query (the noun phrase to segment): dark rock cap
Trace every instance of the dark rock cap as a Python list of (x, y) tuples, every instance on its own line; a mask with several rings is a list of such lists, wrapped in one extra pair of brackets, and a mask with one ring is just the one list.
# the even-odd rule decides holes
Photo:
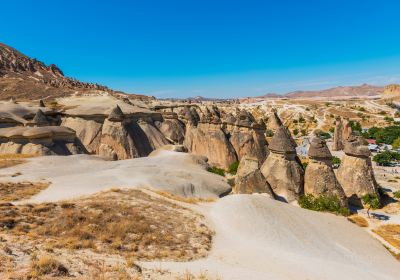
[(236, 123), (236, 118), (232, 115), (234, 114), (228, 113), (227, 113), (224, 118), (223, 121), (223, 122), (228, 124), (232, 124), (232, 125)]
[(45, 115), (42, 110), (39, 109), (36, 113), (34, 117), (31, 122), (32, 124), (37, 125), (48, 125), (49, 123)]
[(110, 113), (108, 117), (108, 120), (116, 122), (119, 122), (123, 120), (124, 119), (124, 115), (121, 109), (117, 104)]
[(245, 110), (239, 110), (241, 111), (237, 111), (236, 119), (236, 125), (238, 126), (251, 127), (252, 125), (255, 121), (254, 117), (248, 112)]
[(332, 157), (332, 155), (330, 151), (327, 146), (325, 141), (319, 137), (318, 138), (317, 136), (313, 138), (310, 144), (310, 147), (308, 151), (308, 156), (311, 158), (327, 159), (331, 159)]
[(296, 153), (295, 148), (295, 147), (292, 142), (291, 138), (288, 134), (286, 128), (283, 126), (279, 126), (281, 127), (278, 127), (273, 137), (269, 146), (269, 150), (273, 152), (280, 153), (288, 153), (288, 154), (292, 153)]
[(367, 144), (368, 144), (366, 140), (362, 137), (351, 134), (347, 140), (344, 144), (344, 150), (345, 154), (355, 156), (364, 157), (368, 157), (372, 154), (371, 153), (368, 148)]
[(43, 107), (41, 108), (45, 107), (45, 104), (43, 100), (41, 98), (39, 101), (39, 107)]

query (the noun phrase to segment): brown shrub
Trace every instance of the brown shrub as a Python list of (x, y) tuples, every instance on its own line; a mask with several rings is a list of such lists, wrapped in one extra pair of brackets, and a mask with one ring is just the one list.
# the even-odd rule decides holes
[(358, 215), (352, 215), (346, 218), (348, 219), (348, 220), (353, 223), (361, 227), (368, 227), (369, 225), (368, 221), (365, 218)]
[(381, 237), (391, 245), (396, 248), (400, 250), (400, 225), (391, 224), (388, 224), (384, 225), (378, 227), (372, 231)]
[(205, 256), (211, 245), (212, 233), (202, 221), (203, 217), (187, 209), (160, 198), (155, 198), (137, 190), (122, 190), (118, 192), (105, 192), (86, 198), (69, 202), (49, 203), (16, 206), (12, 205), (4, 206), (0, 212), (0, 223), (9, 225), (0, 227), (0, 232), (4, 231), (16, 235), (22, 235), (33, 238), (39, 242), (46, 243), (48, 248), (60, 249), (65, 248), (77, 250), (82, 249), (91, 249), (101, 253), (114, 253), (124, 255), (133, 255), (138, 259), (150, 260), (155, 259), (188, 260)]
[(0, 202), (5, 202), (16, 201), (29, 198), (43, 190), (47, 188), (50, 184), (46, 182), (34, 182), (36, 183), (28, 182), (6, 182), (4, 183), (0, 183)]

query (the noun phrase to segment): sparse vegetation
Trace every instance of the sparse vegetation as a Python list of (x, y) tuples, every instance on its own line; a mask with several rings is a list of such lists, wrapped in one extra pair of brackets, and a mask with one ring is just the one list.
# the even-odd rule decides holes
[(214, 202), (216, 200), (213, 198), (206, 198), (188, 197), (184, 197), (172, 194), (168, 192), (162, 191), (156, 191), (157, 194), (167, 198), (170, 199), (186, 203), (193, 204), (202, 203), (206, 202), (206, 203), (210, 202)]
[(393, 196), (398, 199), (400, 199), (400, 191), (397, 191), (393, 193)]
[(300, 197), (299, 201), (299, 205), (303, 208), (315, 211), (327, 212), (334, 213), (338, 215), (348, 216), (350, 213), (348, 208), (342, 207), (339, 199), (337, 196), (327, 195), (321, 195), (315, 198), (312, 194), (307, 194)]
[(395, 248), (400, 249), (400, 225), (392, 224), (385, 224), (387, 225), (382, 225), (372, 231), (381, 237), (391, 245)]
[(228, 171), (231, 174), (235, 175), (237, 172), (237, 170), (239, 166), (239, 162), (237, 161), (233, 163), (229, 166)]
[(2, 154), (4, 155), (0, 155), (0, 168), (5, 168), (13, 166), (20, 164), (25, 163), (27, 158), (34, 157), (35, 155), (16, 154)]
[(0, 183), (0, 202), (8, 202), (21, 200), (29, 198), (43, 190), (47, 188), (50, 184), (47, 182), (34, 182), (36, 183), (28, 182), (6, 182), (4, 183)]
[(31, 262), (31, 266), (30, 277), (35, 279), (36, 278), (40, 278), (38, 277), (42, 276), (51, 274), (53, 276), (67, 276), (68, 274), (68, 270), (66, 267), (53, 257), (48, 255), (42, 255), (44, 256), (36, 257), (38, 256), (33, 256)]
[(368, 227), (369, 225), (368, 221), (364, 218), (358, 215), (352, 215), (346, 218), (348, 219), (348, 220), (353, 223), (361, 227)]
[(208, 168), (208, 171), (215, 174), (222, 176), (225, 176), (225, 171), (223, 169), (213, 166), (215, 167), (212, 167)]
[(212, 233), (202, 221), (203, 217), (185, 208), (164, 199), (152, 197), (139, 190), (117, 190), (99, 193), (90, 197), (72, 201), (55, 203), (46, 203), (34, 205), (24, 205), (0, 204), (0, 232), (15, 236), (23, 237), (25, 243), (34, 240), (36, 244), (44, 244), (47, 248), (76, 250), (87, 249), (100, 253), (111, 253), (126, 256), (134, 254), (137, 259), (148, 260), (156, 259), (187, 260), (205, 256), (211, 245)]
[(340, 158), (333, 156), (331, 160), (333, 168), (338, 168), (340, 166), (341, 162)]
[(381, 207), (379, 198), (378, 198), (377, 194), (373, 193), (369, 193), (361, 197), (363, 203), (368, 207), (368, 211), (370, 209), (377, 209)]

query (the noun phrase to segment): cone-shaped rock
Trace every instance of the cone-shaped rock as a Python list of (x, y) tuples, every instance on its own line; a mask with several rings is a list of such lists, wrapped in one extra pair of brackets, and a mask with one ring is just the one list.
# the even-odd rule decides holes
[(42, 110), (39, 109), (36, 113), (34, 117), (30, 123), (31, 125), (38, 126), (45, 126), (49, 125), (49, 122), (46, 117)]
[(273, 153), (286, 154), (295, 154), (296, 152), (295, 147), (294, 147), (292, 142), (288, 135), (288, 133), (284, 126), (279, 126), (281, 127), (278, 127), (269, 145), (269, 150), (275, 152)]
[(262, 173), (271, 187), (278, 200), (279, 199), (290, 203), (295, 202), (304, 192), (304, 171), (301, 165), (300, 161), (297, 157), (293, 144), (288, 135), (286, 128), (282, 126), (280, 126), (275, 133), (269, 146), (270, 153), (260, 169)]
[(375, 179), (374, 175), (369, 151), (365, 141), (362, 137), (351, 135), (345, 143), (344, 148), (345, 155), (339, 168), (337, 174), (337, 178), (343, 189), (349, 201), (349, 203), (358, 206), (362, 206), (361, 199), (365, 194), (371, 193), (376, 194), (379, 198), (378, 185)]
[(304, 193), (316, 196), (324, 195), (335, 196), (340, 200), (342, 206), (346, 206), (347, 202), (345, 194), (335, 175), (331, 162), (332, 156), (324, 140), (319, 137), (314, 137), (311, 142), (308, 153), (310, 160), (305, 172), (304, 187)]
[(39, 101), (39, 107), (44, 108), (45, 106), (45, 104), (43, 100), (41, 98)]
[(115, 122), (120, 122), (124, 119), (124, 115), (121, 109), (117, 104), (110, 113), (108, 117), (108, 120)]
[(284, 125), (279, 117), (276, 109), (272, 109), (271, 112), (271, 114), (269, 118), (267, 123), (267, 127), (273, 131), (275, 133), (278, 128)]

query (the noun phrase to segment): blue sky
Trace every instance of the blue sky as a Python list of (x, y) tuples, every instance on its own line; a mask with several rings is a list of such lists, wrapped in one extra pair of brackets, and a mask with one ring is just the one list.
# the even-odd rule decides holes
[(21, 1), (2, 1), (0, 41), (16, 48), (26, 54), (48, 63), (55, 63), (69, 76), (86, 81), (101, 83), (126, 92), (147, 94), (159, 97), (183, 97), (200, 95), (211, 97), (240, 97), (261, 95), (270, 92), (283, 93), (295, 90), (306, 90), (326, 88), (339, 85), (352, 85), (366, 83), (381, 85), (400, 81), (400, 1), (390, 0), (324, 0), (226, 1), (210, 0), (128, 1), (117, 0), (109, 1), (60, 1)]

